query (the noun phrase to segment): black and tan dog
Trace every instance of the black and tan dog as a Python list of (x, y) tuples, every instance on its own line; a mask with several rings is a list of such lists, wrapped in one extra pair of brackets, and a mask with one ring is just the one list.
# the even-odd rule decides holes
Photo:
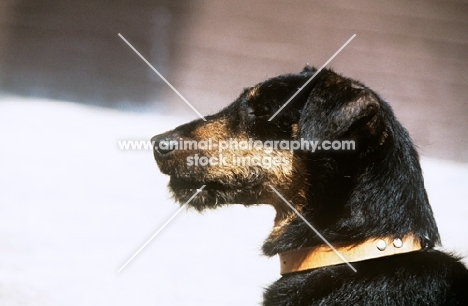
[[(277, 212), (273, 230), (262, 246), (264, 254), (268, 256), (279, 254), (283, 276), (264, 292), (264, 305), (468, 305), (468, 271), (457, 258), (434, 249), (440, 242), (437, 226), (427, 198), (417, 152), (407, 132), (396, 119), (389, 105), (371, 90), (355, 80), (343, 77), (330, 70), (323, 70), (272, 120), (268, 120), (317, 70), (307, 66), (301, 73), (276, 76), (244, 91), (237, 100), (217, 114), (180, 126), (173, 130), (154, 137), (154, 155), (161, 171), (170, 176), (169, 188), (178, 202), (184, 203), (204, 184), (204, 189), (190, 202), (191, 206), (199, 210), (232, 203), (248, 205), (266, 203), (273, 205)], [(257, 146), (242, 150), (237, 147), (219, 151), (220, 142), (235, 141), (243, 143), (293, 141), (316, 141), (320, 143), (348, 140), (355, 144), (354, 150), (321, 150), (276, 148)], [(317, 234), (273, 191), (274, 187), (323, 237)], [(203, 146), (187, 148), (181, 145), (186, 141), (205, 141)], [(324, 241), (330, 242), (337, 252), (333, 251)], [(204, 156), (205, 164), (197, 163)], [(235, 162), (240, 156), (244, 162)], [(205, 145), (208, 140), (214, 145)]]

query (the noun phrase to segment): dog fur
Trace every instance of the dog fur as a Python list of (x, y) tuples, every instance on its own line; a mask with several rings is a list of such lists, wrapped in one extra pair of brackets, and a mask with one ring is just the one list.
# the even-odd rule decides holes
[[(185, 203), (203, 185), (207, 186), (189, 203), (194, 209), (201, 210), (233, 203), (248, 205), (264, 203), (273, 205), (277, 212), (272, 230), (262, 247), (264, 255), (271, 256), (294, 249), (323, 245), (323, 241), (273, 192), (269, 185), (275, 188), (332, 244), (356, 245), (369, 238), (390, 237), (397, 238), (412, 233), (424, 248), (420, 251), (355, 262), (356, 273), (345, 264), (324, 267), (284, 275), (264, 291), (264, 305), (468, 305), (468, 271), (458, 258), (434, 249), (441, 243), (438, 231), (426, 193), (418, 155), (408, 133), (396, 119), (390, 106), (374, 92), (358, 81), (344, 77), (328, 69), (322, 70), (273, 120), (267, 121), (317, 70), (308, 65), (301, 73), (281, 75), (245, 89), (233, 103), (218, 113), (180, 126), (171, 131), (155, 136), (152, 140), (155, 146), (154, 155), (160, 170), (170, 176), (169, 187), (178, 203)], [(347, 151), (319, 150), (312, 152), (305, 150), (251, 150), (222, 152), (230, 159), (241, 153), (244, 157), (266, 157), (276, 158), (287, 163), (268, 167), (245, 165), (225, 165), (198, 167), (188, 165), (187, 158), (195, 154), (211, 157), (219, 153), (217, 149), (198, 148), (194, 150), (161, 149), (161, 145), (184, 140), (208, 140), (216, 141), (227, 140), (315, 140), (321, 142), (327, 140), (354, 140), (357, 148)]]

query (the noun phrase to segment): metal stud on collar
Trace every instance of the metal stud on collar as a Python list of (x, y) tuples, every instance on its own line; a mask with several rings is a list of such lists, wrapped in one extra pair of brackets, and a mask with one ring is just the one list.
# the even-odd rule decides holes
[(403, 245), (403, 243), (401, 239), (399, 238), (395, 238), (397, 239), (394, 239), (393, 243), (394, 247), (399, 248), (401, 248)]
[(378, 240), (377, 242), (377, 246), (376, 244), (378, 250), (383, 251), (386, 249), (387, 245), (387, 243), (383, 240)]

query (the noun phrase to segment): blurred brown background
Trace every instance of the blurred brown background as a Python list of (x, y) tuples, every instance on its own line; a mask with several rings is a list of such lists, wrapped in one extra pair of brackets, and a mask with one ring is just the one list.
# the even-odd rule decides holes
[(107, 1), (0, 0), (0, 90), (5, 94), (40, 97), (104, 106), (147, 111), (193, 113), (116, 34), (121, 33), (203, 114), (212, 113), (234, 100), (242, 88), (282, 73), (300, 71), (306, 63), (319, 67), (354, 34), (358, 36), (328, 65), (338, 72), (360, 80), (379, 93), (392, 104), (398, 116), (413, 136), (423, 155), (468, 162), (468, 147), (466, 141), (468, 106), (468, 1), (402, 1), (349, 1), (209, 0), (173, 1), (167, 0)]

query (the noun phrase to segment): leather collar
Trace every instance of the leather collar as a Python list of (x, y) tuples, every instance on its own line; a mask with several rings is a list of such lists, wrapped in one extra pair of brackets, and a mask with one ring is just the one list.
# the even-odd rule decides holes
[[(334, 248), (349, 262), (356, 262), (376, 258), (417, 251), (421, 249), (421, 243), (411, 233), (402, 238), (385, 237), (377, 238), (369, 238), (361, 243), (345, 246), (339, 246)], [(279, 254), (281, 270), (280, 271), (281, 275), (301, 271), (322, 267), (340, 264), (344, 263), (342, 259), (327, 245), (321, 245), (317, 246), (288, 251)]]

